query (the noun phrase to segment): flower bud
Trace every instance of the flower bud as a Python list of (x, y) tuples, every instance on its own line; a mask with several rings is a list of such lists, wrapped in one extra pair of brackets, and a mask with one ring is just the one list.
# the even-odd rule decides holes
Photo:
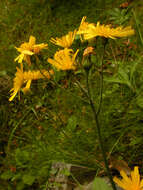
[(88, 71), (89, 71), (92, 66), (91, 58), (91, 54), (95, 54), (94, 49), (93, 47), (88, 47), (84, 50), (83, 55), (82, 64), (85, 70)]

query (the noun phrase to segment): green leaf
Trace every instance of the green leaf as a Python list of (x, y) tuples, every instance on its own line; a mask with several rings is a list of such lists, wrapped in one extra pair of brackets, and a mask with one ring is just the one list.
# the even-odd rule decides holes
[(141, 108), (143, 108), (143, 96), (141, 95), (139, 95), (136, 100), (137, 105)]
[(17, 173), (19, 174), (15, 174), (12, 178), (11, 181), (13, 181), (21, 178), (21, 173)]
[(17, 164), (21, 166), (25, 164), (29, 159), (29, 152), (25, 151), (26, 150), (21, 150), (18, 148), (17, 147), (15, 156)]
[(97, 63), (97, 59), (95, 55), (91, 55), (91, 62), (95, 64)]
[(104, 179), (97, 177), (96, 177), (93, 182), (93, 190), (112, 190), (112, 188), (110, 188), (107, 184)]
[(17, 182), (16, 186), (16, 190), (23, 190), (25, 188), (25, 184), (22, 182)]
[(128, 113), (132, 114), (136, 114), (140, 113), (140, 110), (138, 109), (131, 109), (133, 110), (129, 110)]
[(115, 83), (126, 84), (125, 82), (117, 78), (113, 77), (108, 79), (106, 77), (105, 81), (109, 82), (113, 83), (111, 82)]
[(4, 70), (0, 71), (0, 76), (4, 76), (8, 73)]
[(132, 90), (134, 89), (129, 79), (129, 77), (127, 73), (128, 72), (126, 72), (121, 68), (119, 68), (118, 74), (115, 76), (111, 78), (107, 79), (105, 79), (105, 81), (110, 82), (118, 83), (126, 85)]
[(67, 129), (71, 131), (74, 131), (77, 125), (77, 119), (74, 115), (72, 116), (68, 119), (68, 122)]
[(123, 81), (126, 80), (124, 81), (129, 81), (129, 77), (127, 73), (121, 68), (119, 68), (118, 75), (119, 73), (119, 78), (123, 80)]
[(141, 56), (138, 60), (139, 61), (133, 62), (130, 72), (130, 79), (132, 82), (134, 73), (136, 70), (137, 65), (141, 62), (142, 58)]
[(40, 168), (38, 172), (38, 175), (39, 177), (44, 176), (45, 177), (49, 175), (49, 166), (45, 166), (41, 168)]
[(24, 184), (31, 185), (32, 185), (35, 180), (36, 177), (29, 174), (25, 174), (22, 178)]
[(12, 178), (13, 177), (13, 173), (10, 171), (5, 171), (5, 172), (1, 174), (0, 178), (6, 180), (8, 180)]

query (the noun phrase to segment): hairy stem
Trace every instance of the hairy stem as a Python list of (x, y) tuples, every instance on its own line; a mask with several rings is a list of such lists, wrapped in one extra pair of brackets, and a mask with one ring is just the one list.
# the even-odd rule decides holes
[(111, 184), (113, 189), (114, 190), (116, 190), (116, 187), (113, 180), (109, 167), (108, 162), (106, 158), (105, 149), (104, 151), (103, 141), (101, 133), (100, 126), (97, 113), (96, 114), (96, 110), (93, 102), (91, 96), (89, 84), (89, 80), (88, 79), (89, 73), (86, 73), (86, 82), (88, 94), (91, 108), (93, 112), (95, 123), (96, 121), (96, 126), (97, 130), (99, 143), (101, 150), (103, 158), (105, 164), (105, 168)]
[(106, 172), (108, 176), (113, 189), (114, 190), (116, 190), (116, 187), (112, 177), (112, 175), (109, 168), (108, 162), (105, 151), (104, 147), (103, 140), (101, 133), (101, 126), (100, 126), (98, 117), (101, 110), (102, 101), (103, 87), (103, 63), (105, 51), (105, 47), (107, 43), (107, 40), (106, 39), (102, 39), (104, 40), (103, 43), (103, 50), (101, 60), (100, 58), (101, 64), (101, 68), (100, 77), (101, 75), (100, 82), (100, 96), (99, 105), (97, 109), (97, 112), (94, 104), (94, 103), (92, 99), (91, 92), (90, 93), (89, 78), (89, 70), (86, 70), (86, 82), (87, 90), (87, 94), (90, 104), (93, 114), (96, 125), (96, 128), (93, 128), (96, 130), (97, 128), (98, 139), (99, 143), (103, 158), (105, 166)]

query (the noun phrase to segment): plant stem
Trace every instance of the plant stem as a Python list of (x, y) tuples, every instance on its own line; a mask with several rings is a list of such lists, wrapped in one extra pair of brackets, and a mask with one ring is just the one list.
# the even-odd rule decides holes
[(105, 152), (103, 144), (103, 140), (101, 134), (100, 126), (97, 113), (96, 114), (96, 110), (93, 102), (91, 96), (89, 84), (89, 78), (88, 80), (89, 76), (89, 72), (86, 72), (86, 82), (88, 95), (91, 108), (93, 112), (95, 123), (96, 121), (96, 126), (97, 130), (99, 143), (102, 153), (103, 158), (105, 165), (106, 171), (108, 176), (113, 189), (114, 190), (116, 190), (116, 187), (112, 178), (112, 176), (108, 165), (108, 161), (107, 161)]
[(20, 120), (15, 126), (12, 130), (12, 131), (9, 138), (7, 148), (7, 153), (9, 153), (10, 146), (12, 141), (12, 139), (16, 130), (23, 121), (27, 115), (31, 112), (31, 109), (29, 109), (23, 116)]
[(140, 29), (136, 15), (135, 11), (133, 10), (132, 9), (133, 15), (135, 20), (138, 33), (140, 38), (141, 44), (143, 47), (143, 39)]
[[(102, 103), (102, 99), (103, 89), (103, 59), (104, 55), (102, 53), (101, 64), (101, 69), (100, 78), (101, 76), (100, 81), (100, 97), (99, 104), (96, 114), (98, 116), (100, 112)], [(105, 52), (105, 48), (104, 46), (104, 50)]]
[(70, 172), (70, 175), (77, 184), (79, 186), (80, 190), (83, 190), (83, 187), (79, 182), (74, 175)]

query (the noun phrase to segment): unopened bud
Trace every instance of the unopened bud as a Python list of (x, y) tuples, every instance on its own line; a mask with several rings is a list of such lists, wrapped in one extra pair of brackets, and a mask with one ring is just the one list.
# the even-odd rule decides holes
[(94, 49), (93, 47), (88, 47), (84, 50), (83, 55), (83, 57), (93, 54), (95, 54)]
[(88, 71), (89, 71), (92, 66), (91, 57), (90, 58), (91, 54), (95, 54), (94, 49), (93, 47), (88, 47), (84, 50), (82, 63), (85, 70)]

